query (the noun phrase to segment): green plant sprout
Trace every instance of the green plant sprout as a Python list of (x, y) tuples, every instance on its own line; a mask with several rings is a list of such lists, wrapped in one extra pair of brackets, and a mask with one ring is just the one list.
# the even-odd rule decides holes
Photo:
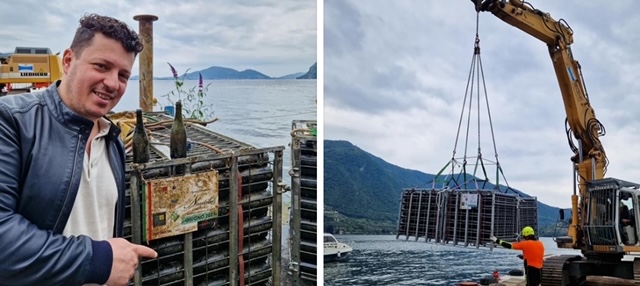
[(184, 82), (189, 69), (181, 76), (179, 76), (175, 68), (169, 63), (168, 63), (174, 78), (176, 89), (162, 96), (166, 98), (173, 106), (177, 100), (182, 101), (183, 115), (184, 117), (203, 121), (208, 121), (214, 119), (214, 115), (213, 104), (205, 104), (204, 100), (207, 96), (207, 94), (210, 83), (205, 86), (204, 87), (202, 74), (199, 73), (199, 80), (197, 90), (195, 86), (190, 88), (184, 88)]

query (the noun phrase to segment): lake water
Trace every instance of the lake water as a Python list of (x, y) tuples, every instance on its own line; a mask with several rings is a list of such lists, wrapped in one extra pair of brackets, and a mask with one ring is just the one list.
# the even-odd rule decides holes
[[(478, 281), (482, 278), (489, 276), (497, 269), (501, 274), (507, 274), (509, 270), (522, 268), (523, 262), (517, 256), (521, 251), (496, 248), (492, 251), (487, 248), (467, 248), (429, 243), (425, 243), (423, 239), (418, 241), (413, 238), (406, 240), (402, 235), (397, 240), (395, 235), (336, 235), (337, 239), (350, 245), (354, 249), (348, 261), (336, 263), (328, 263), (324, 265), (324, 285), (456, 285), (463, 281)], [(580, 254), (580, 250), (558, 249), (551, 238), (541, 238), (546, 247), (545, 254)]]
[[(209, 85), (205, 105), (212, 104), (215, 115), (220, 120), (207, 126), (211, 130), (257, 147), (285, 146), (283, 168), (283, 181), (289, 185), (291, 181), (288, 174), (291, 164), (289, 143), (293, 140), (290, 135), (292, 120), (317, 120), (316, 87), (316, 80), (205, 80), (204, 86)], [(114, 111), (133, 110), (139, 107), (139, 81), (131, 80), (128, 85), (126, 93)], [(154, 95), (163, 106), (169, 104), (168, 100), (162, 96), (176, 89), (174, 81), (168, 80), (154, 80)], [(198, 80), (187, 80), (184, 84), (185, 89), (197, 87)], [(285, 199), (290, 198), (289, 193), (285, 193)], [(160, 111), (159, 106), (154, 109)]]

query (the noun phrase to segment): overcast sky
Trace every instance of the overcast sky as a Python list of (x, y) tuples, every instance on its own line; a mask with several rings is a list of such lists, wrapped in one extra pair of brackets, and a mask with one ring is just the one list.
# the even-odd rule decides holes
[[(160, 18), (154, 24), (154, 76), (171, 76), (166, 62), (171, 62), (181, 73), (190, 68), (194, 71), (215, 65), (232, 68), (237, 70), (254, 69), (273, 77), (299, 72), (306, 72), (316, 60), (317, 26), (317, 0), (264, 0), (248, 1), (190, 0), (179, 1), (161, 0), (144, 0), (140, 1), (120, 0), (103, 1), (99, 0), (23, 0), (0, 2), (1, 15), (0, 20), (0, 52), (12, 52), (16, 46), (28, 46), (49, 47), (54, 52), (62, 51), (69, 46), (78, 25), (79, 18), (86, 13), (96, 13), (115, 17), (124, 21), (138, 31), (138, 23), (132, 16), (139, 14), (153, 14)], [(136, 61), (133, 75), (138, 74), (138, 61)]]
[[(368, 1), (326, 0), (324, 8), (324, 68), (325, 72), (324, 115), (325, 139), (349, 141), (361, 148), (393, 164), (430, 173), (437, 173), (452, 157), (473, 52), (476, 24), (476, 13), (471, 1), (397, 1), (375, 0)], [(535, 196), (544, 203), (561, 207), (570, 207), (570, 196), (572, 192), (571, 152), (566, 139), (564, 122), (566, 115), (553, 67), (545, 44), (488, 13), (481, 13), (480, 18), (481, 57), (499, 160), (510, 186)], [(604, 3), (588, 1), (529, 1), (537, 8), (550, 13), (555, 19), (564, 18), (574, 30), (573, 56), (580, 62), (586, 86), (597, 117), (604, 124), (607, 133), (602, 140), (610, 162), (606, 176), (640, 182), (640, 122), (637, 110), (640, 106), (640, 32), (640, 17), (635, 11), (636, 1), (624, 0)], [(482, 124), (480, 142), (484, 158), (495, 160), (489, 125)], [(469, 156), (477, 156), (477, 119), (472, 119), (471, 136), (467, 150)], [(482, 122), (487, 122), (486, 107), (481, 105)], [(458, 144), (456, 156), (464, 155), (464, 145)], [(495, 183), (495, 168), (488, 174)], [(474, 110), (478, 95), (474, 92)]]

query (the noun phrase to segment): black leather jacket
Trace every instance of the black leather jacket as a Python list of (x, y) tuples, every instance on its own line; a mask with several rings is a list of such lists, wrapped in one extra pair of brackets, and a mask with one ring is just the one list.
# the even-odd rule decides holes
[[(107, 241), (94, 241), (86, 236), (66, 237), (62, 235), (76, 197), (82, 172), (85, 148), (93, 126), (93, 122), (76, 114), (63, 103), (57, 90), (58, 82), (45, 91), (19, 95), (0, 97), (0, 285), (80, 285), (84, 283), (105, 283), (110, 274), (112, 262), (112, 250)], [(116, 215), (115, 236), (122, 236), (125, 192), (124, 171), (125, 150), (119, 136), (120, 130), (113, 123), (106, 140), (111, 165), (115, 176), (119, 194)]]

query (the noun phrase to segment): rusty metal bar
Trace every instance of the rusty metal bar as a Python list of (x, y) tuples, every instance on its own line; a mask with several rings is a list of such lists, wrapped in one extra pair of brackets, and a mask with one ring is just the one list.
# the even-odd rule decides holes
[(273, 281), (272, 285), (283, 285), (281, 281), (282, 239), (282, 194), (284, 190), (282, 185), (283, 159), (283, 151), (276, 151), (274, 156), (273, 177), (273, 214), (272, 223), (273, 227), (272, 234), (273, 232), (272, 243), (272, 271)]
[(153, 21), (158, 20), (158, 17), (154, 15), (142, 14), (133, 17), (133, 19), (139, 22), (139, 33), (144, 47), (139, 56), (139, 81), (140, 85), (139, 104), (141, 109), (145, 112), (153, 111), (153, 30)]
[[(239, 225), (238, 206), (239, 200), (238, 196), (239, 192), (238, 179), (238, 158), (235, 152), (232, 152), (229, 179), (229, 255), (229, 286), (235, 286), (239, 284), (238, 275), (239, 277), (239, 271), (238, 267), (239, 263)], [(240, 279), (244, 279), (244, 277), (240, 277)]]
[[(183, 263), (184, 267), (184, 286), (194, 286), (193, 279), (193, 233), (188, 233), (184, 235), (184, 243), (183, 241), (184, 249)], [(185, 168), (186, 174), (191, 174), (191, 164), (186, 164)]]
[[(226, 153), (222, 154), (215, 154), (192, 156), (185, 158), (180, 158), (169, 160), (156, 161), (147, 163), (140, 164), (141, 168), (146, 169), (165, 167), (171, 167), (178, 164), (185, 164), (205, 161), (214, 160), (228, 159), (232, 158), (231, 153)], [(248, 149), (244, 150), (234, 151), (236, 157), (242, 156), (255, 155), (261, 154), (267, 152), (283, 151), (286, 148), (283, 146), (278, 146), (276, 147), (268, 147), (256, 149)], [(127, 164), (125, 167), (127, 172), (128, 171), (132, 170), (132, 164)]]
[(291, 197), (292, 205), (291, 210), (292, 219), (290, 239), (292, 239), (291, 257), (293, 285), (296, 286), (302, 284), (300, 269), (301, 257), (300, 258), (301, 238), (301, 159), (301, 143), (298, 137), (294, 136), (292, 142), (291, 151), (292, 167), (290, 172), (291, 178)]
[(184, 285), (187, 286), (193, 286), (193, 233), (188, 233), (184, 235), (184, 255), (183, 259), (184, 267), (184, 278), (185, 276)]
[[(141, 189), (139, 184), (142, 180), (138, 180), (138, 176), (141, 176), (141, 171), (137, 174), (131, 176), (130, 183), (130, 189), (131, 217), (131, 221), (132, 225), (131, 227), (132, 243), (140, 245), (142, 236), (141, 231), (142, 222), (141, 224), (141, 202), (140, 193), (139, 193)], [(138, 286), (142, 285), (141, 263), (139, 263), (134, 275), (134, 285)]]

